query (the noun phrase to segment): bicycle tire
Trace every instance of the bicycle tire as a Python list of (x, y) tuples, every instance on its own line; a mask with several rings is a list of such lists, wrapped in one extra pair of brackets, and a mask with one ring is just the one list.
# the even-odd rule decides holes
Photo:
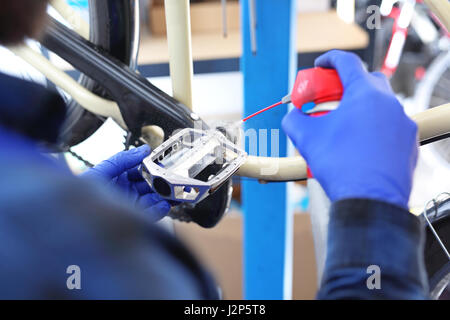
[[(450, 279), (450, 262), (447, 256), (429, 227), (427, 225), (426, 232), (426, 237), (424, 251), (425, 266), (428, 274), (429, 290), (431, 298), (437, 299), (442, 291), (443, 291), (448, 284)], [(450, 199), (446, 201), (448, 208), (439, 213), (438, 217), (431, 217), (430, 219), (433, 226), (446, 248), (448, 249), (450, 245), (450, 205)]]
[[(136, 21), (138, 21), (136, 7), (138, 4), (133, 0), (120, 0), (116, 1), (100, 0), (89, 0), (89, 10), (90, 42), (109, 52), (113, 56), (132, 68), (136, 68), (137, 50), (137, 46), (135, 36), (138, 33)], [(67, 106), (67, 113), (65, 121), (61, 129), (60, 138), (59, 151), (67, 151), (69, 148), (82, 142), (92, 135), (103, 123), (105, 119), (86, 110), (75, 101), (71, 100)], [(80, 75), (78, 82), (89, 90), (102, 97), (109, 98), (106, 92), (92, 80), (84, 75)]]

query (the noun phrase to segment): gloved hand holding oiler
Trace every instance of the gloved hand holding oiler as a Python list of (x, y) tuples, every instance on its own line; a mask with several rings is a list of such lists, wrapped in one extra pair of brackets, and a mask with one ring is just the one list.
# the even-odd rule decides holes
[(339, 51), (331, 51), (316, 59), (316, 66), (336, 69), (343, 85), (343, 95), (337, 110), (320, 117), (311, 117), (296, 109), (287, 114), (283, 121), (283, 128), (310, 167), (312, 172), (332, 202), (350, 198), (364, 198), (384, 201), (407, 209), (412, 183), (413, 172), (417, 161), (418, 148), (417, 135), (417, 126), (406, 114), (392, 91), (388, 82), (384, 75), (378, 72), (370, 73), (365, 71), (359, 58), (353, 54)]
[[(327, 53), (318, 58), (315, 63), (318, 68), (305, 70), (299, 72), (292, 94), (264, 111), (281, 104), (291, 102), (297, 107), (284, 117), (282, 125), (284, 130), (309, 165), (310, 171), (322, 186), (332, 202), (352, 198), (363, 198), (384, 201), (407, 209), (412, 183), (412, 178), (417, 159), (418, 148), (417, 135), (417, 126), (404, 112), (403, 108), (394, 95), (385, 76), (379, 72), (367, 73), (357, 55), (335, 50)], [(308, 102), (315, 102), (317, 107), (305, 112), (300, 109)], [(259, 112), (244, 119), (248, 120)]]

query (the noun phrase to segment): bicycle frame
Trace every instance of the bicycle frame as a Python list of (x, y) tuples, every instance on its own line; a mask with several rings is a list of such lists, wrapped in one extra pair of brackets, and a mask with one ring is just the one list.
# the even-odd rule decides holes
[[(411, 23), (416, 32), (420, 32), (420, 27), (414, 27), (414, 21), (418, 20), (415, 14), (416, 3), (423, 2), (419, 0), (403, 0), (400, 8), (394, 7), (394, 3), (391, 1), (385, 1), (388, 3), (382, 11), (382, 14), (387, 17), (393, 19), (392, 35), (387, 52), (385, 56), (381, 71), (383, 73), (389, 78), (395, 74), (401, 58), (406, 40), (408, 36), (409, 28)], [(433, 19), (441, 28), (447, 37), (450, 37), (450, 34), (443, 23), (442, 24), (433, 12), (428, 11), (430, 28), (434, 28), (431, 22)], [(383, 8), (384, 2), (383, 0), (381, 8)], [(436, 36), (437, 38), (438, 31), (436, 31)]]
[[(52, 21), (47, 32), (47, 36), (44, 40), (44, 45), (58, 52), (61, 57), (71, 61), (75, 67), (109, 88), (115, 101), (110, 101), (100, 97), (88, 91), (37, 53), (26, 47), (10, 48), (19, 56), (39, 70), (52, 81), (74, 98), (78, 103), (91, 112), (107, 117), (111, 117), (123, 127), (131, 131), (136, 141), (141, 140), (141, 128), (147, 125), (158, 125), (163, 129), (165, 136), (171, 135), (174, 130), (184, 127), (192, 127), (198, 116), (180, 107), (176, 100), (162, 92), (147, 81), (94, 46), (73, 31), (63, 26), (56, 21)], [(302, 157), (274, 158), (249, 156), (236, 174), (264, 181), (287, 181), (302, 180), (307, 178), (306, 163)], [(419, 127), (419, 140), (422, 145), (450, 136), (450, 105), (448, 103), (422, 112), (412, 117)], [(450, 4), (445, 0), (425, 0), (430, 9), (440, 18), (445, 26), (450, 27)], [(180, 43), (185, 46), (183, 51), (185, 55), (191, 52), (190, 36), (187, 32), (179, 36), (185, 38)], [(60, 13), (70, 21), (74, 12), (66, 11), (60, 9)], [(278, 167), (277, 173), (268, 174), (262, 169), (267, 167)], [(85, 27), (77, 26), (74, 31), (84, 33)], [(180, 58), (176, 53), (170, 53), (171, 60)], [(186, 15), (185, 7), (180, 5), (181, 12)], [(169, 47), (170, 51), (179, 50), (176, 46)], [(174, 7), (172, 14), (181, 14)], [(124, 108), (125, 105), (138, 106), (135, 108)], [(152, 123), (146, 123), (144, 119), (152, 119)], [(201, 126), (207, 128), (206, 123), (201, 122)], [(64, 0), (55, 0), (55, 4)], [(160, 119), (173, 119), (168, 121), (164, 121)], [(178, 71), (187, 74), (186, 70)], [(176, 71), (172, 70), (172, 77)]]

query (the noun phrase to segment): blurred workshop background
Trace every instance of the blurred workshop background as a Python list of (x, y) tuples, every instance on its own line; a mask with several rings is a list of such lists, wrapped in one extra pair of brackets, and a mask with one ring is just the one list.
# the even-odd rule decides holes
[[(240, 119), (244, 114), (244, 81), (241, 63), (243, 55), (242, 23), (242, 7), (238, 0), (228, 0), (226, 8), (226, 30), (224, 30), (223, 9), (220, 0), (191, 0), (192, 53), (194, 61), (193, 108), (206, 122), (231, 121)], [(382, 5), (396, 1), (358, 0), (333, 1), (329, 0), (298, 0), (297, 7), (296, 47), (297, 69), (312, 67), (315, 58), (324, 52), (335, 48), (353, 51), (362, 58), (371, 71), (389, 68), (385, 58), (392, 36), (398, 6), (390, 6), (388, 12)], [(437, 31), (436, 24), (418, 0), (408, 31), (408, 35), (391, 83), (407, 114), (413, 114), (448, 101), (450, 79), (448, 45), (448, 36)], [(235, 176), (233, 198), (230, 211), (216, 228), (204, 229), (192, 224), (174, 223), (174, 232), (187, 242), (211, 269), (219, 281), (225, 299), (243, 299), (243, 225), (241, 195), (241, 186), (244, 181)], [(304, 182), (292, 183), (287, 188), (288, 208), (293, 214), (293, 247), (292, 299), (313, 299), (317, 288), (315, 254), (308, 208), (309, 198)], [(163, 0), (140, 0), (141, 12), (141, 38), (138, 71), (167, 94), (172, 92), (169, 69)], [(413, 211), (420, 212), (426, 202), (441, 191), (450, 189), (450, 145), (448, 139), (422, 148), (410, 204)], [(97, 163), (123, 149), (124, 132), (110, 119), (89, 139), (73, 148), (74, 154), (67, 154), (66, 158), (75, 172), (80, 172), (86, 168), (85, 162)], [(1, 49), (0, 65), (3, 70), (45, 83), (45, 78), (5, 49)], [(51, 60), (77, 79), (78, 74), (70, 65), (50, 53)], [(67, 1), (87, 18), (88, 12), (88, 1)], [(367, 10), (372, 4), (381, 8), (381, 21), (367, 21), (374, 12)], [(22, 64), (24, 69), (13, 67), (7, 67)], [(374, 28), (372, 22), (381, 24)], [(274, 25), (280, 21), (269, 21)]]

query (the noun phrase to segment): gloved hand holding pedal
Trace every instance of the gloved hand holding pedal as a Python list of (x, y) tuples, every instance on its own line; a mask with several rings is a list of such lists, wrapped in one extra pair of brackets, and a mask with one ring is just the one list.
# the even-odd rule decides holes
[(139, 207), (143, 208), (145, 212), (149, 215), (152, 220), (157, 221), (166, 216), (169, 212), (171, 207), (169, 203), (152, 190), (152, 189), (143, 178), (138, 170), (138, 166), (140, 165), (144, 158), (150, 154), (150, 148), (147, 144), (140, 147), (126, 151), (120, 152), (109, 159), (104, 161), (80, 175), (83, 178), (104, 181), (116, 187), (129, 198), (131, 202), (135, 203)]

